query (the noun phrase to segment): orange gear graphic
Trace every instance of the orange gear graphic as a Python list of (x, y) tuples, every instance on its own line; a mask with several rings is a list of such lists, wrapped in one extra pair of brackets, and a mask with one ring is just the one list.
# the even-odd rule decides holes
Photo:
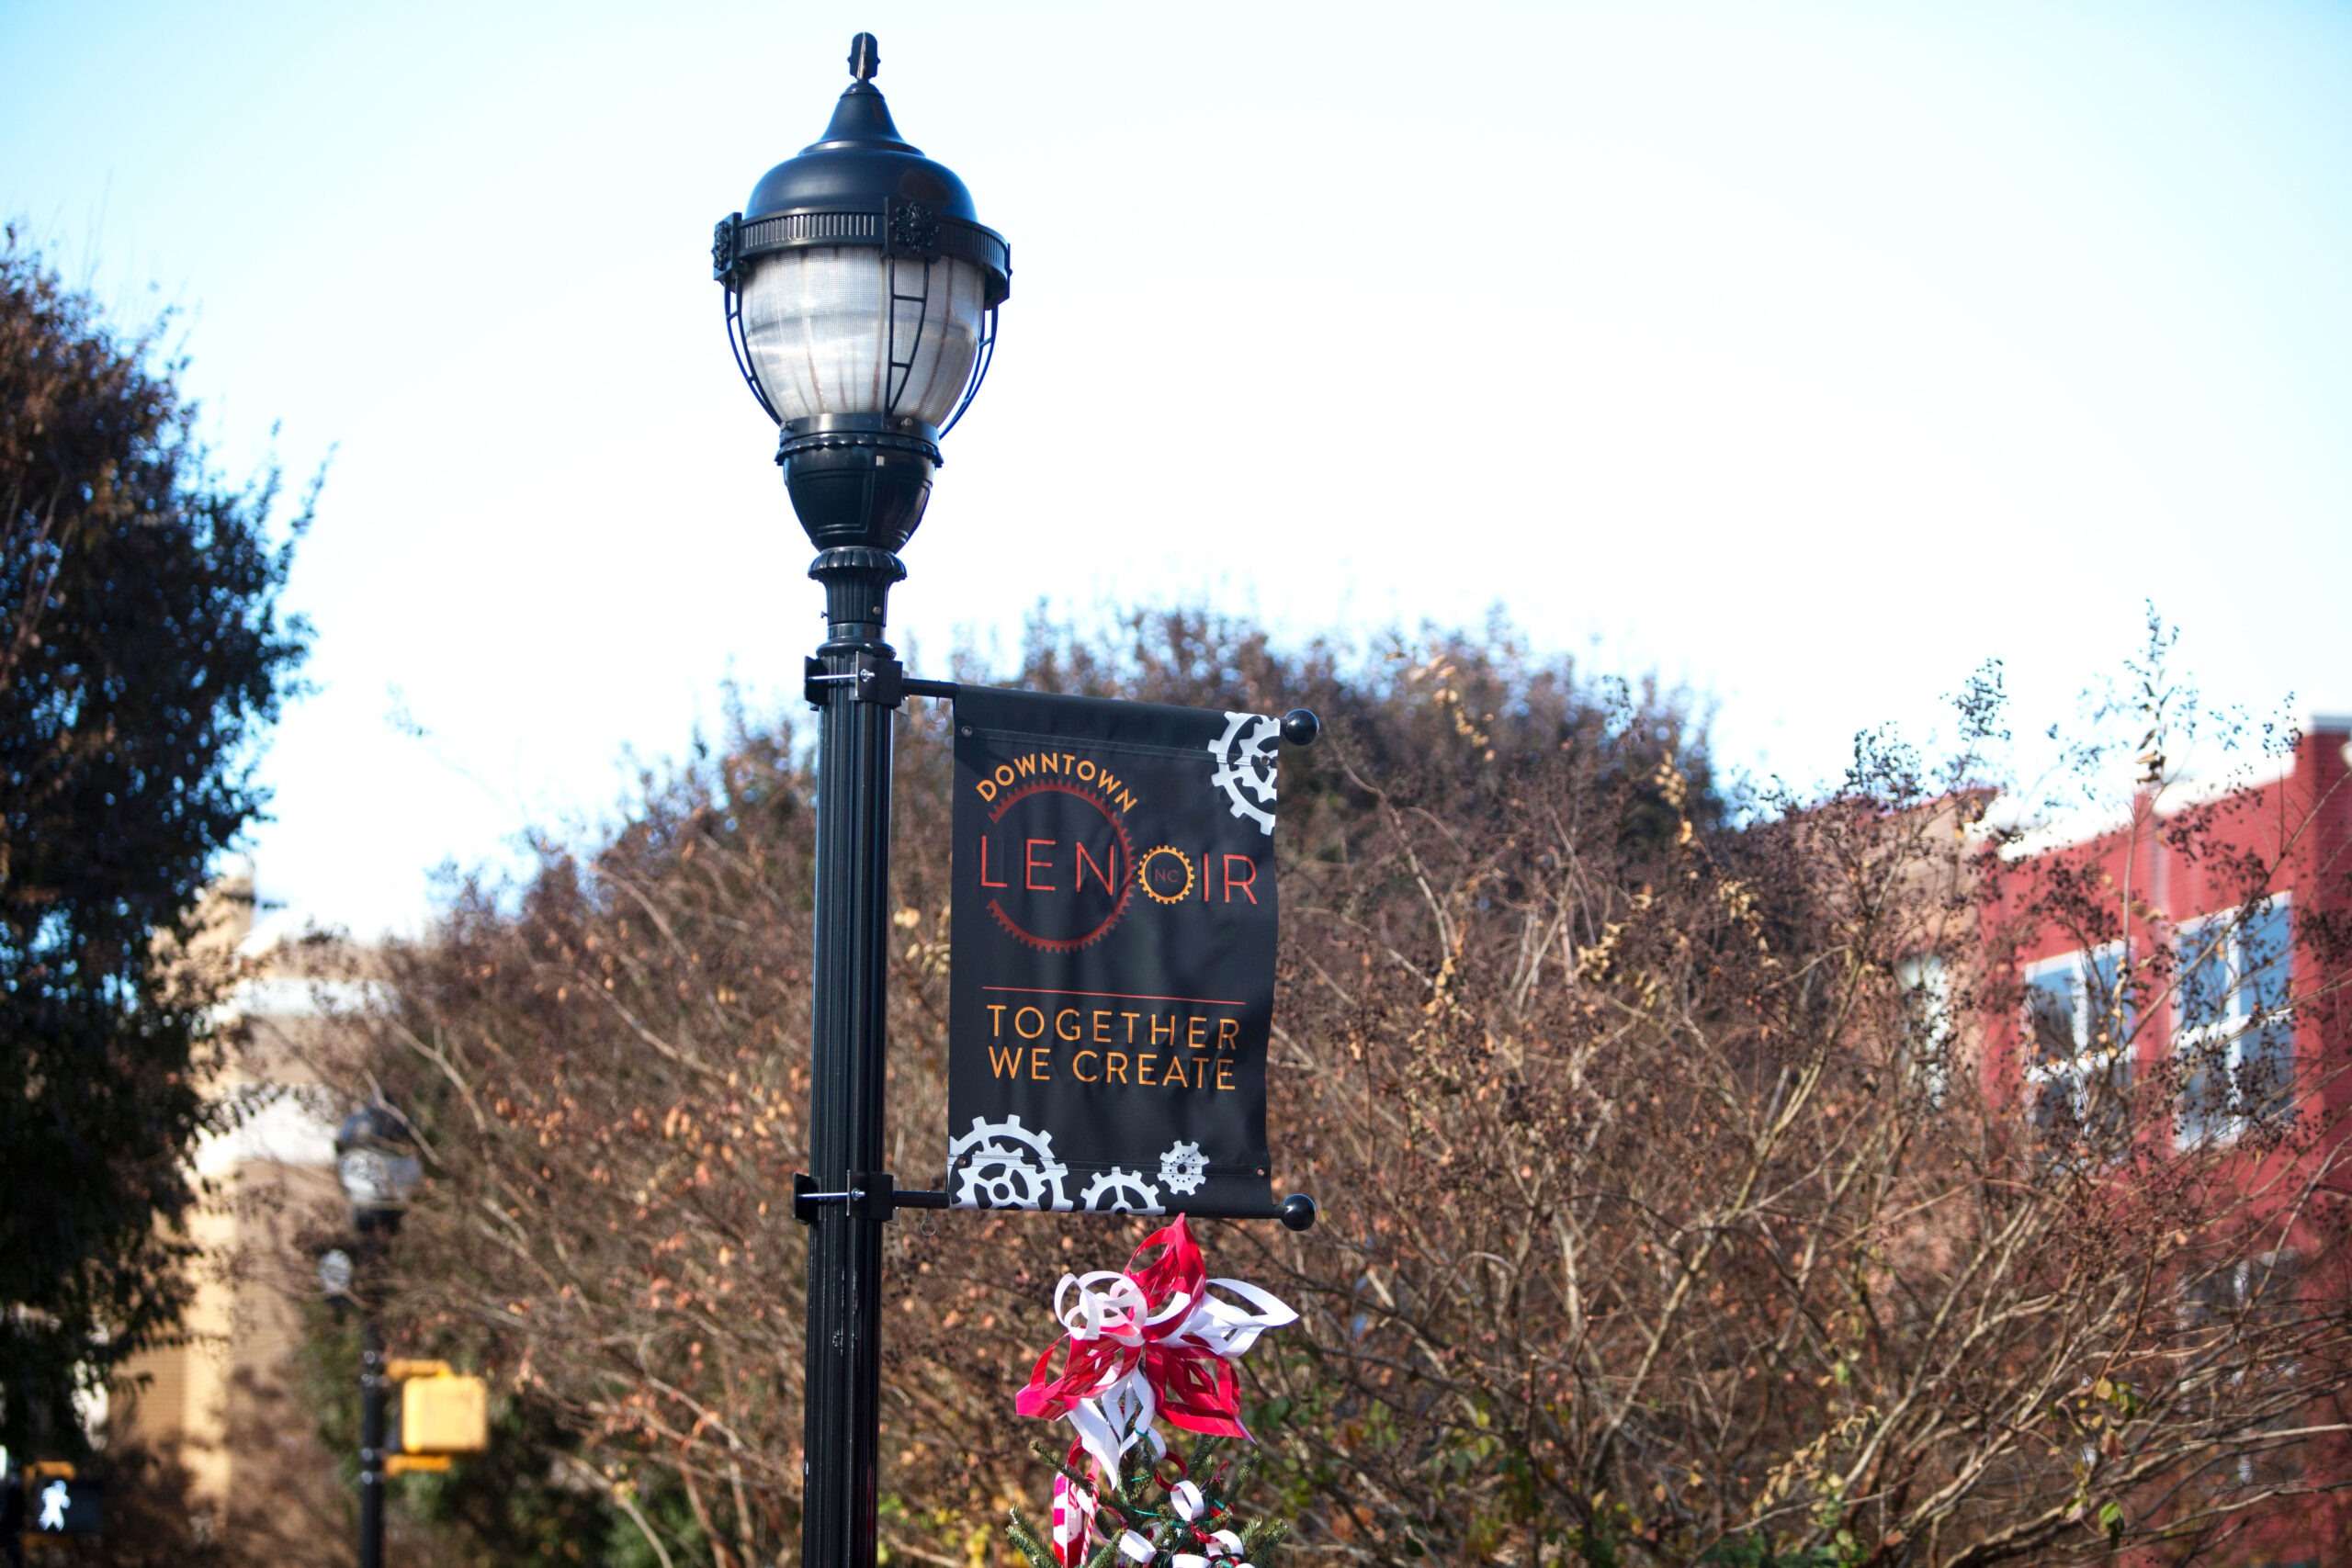
[[(1184, 900), (1193, 889), (1195, 874), (1189, 857), (1174, 846), (1162, 844), (1146, 852), (1135, 864), (1135, 882), (1148, 897), (1163, 905), (1175, 905)], [(1174, 855), (1185, 868), (1185, 880), (1182, 887), (1174, 895), (1162, 895), (1150, 885), (1148, 874), (1149, 865), (1154, 858), (1164, 853)]]

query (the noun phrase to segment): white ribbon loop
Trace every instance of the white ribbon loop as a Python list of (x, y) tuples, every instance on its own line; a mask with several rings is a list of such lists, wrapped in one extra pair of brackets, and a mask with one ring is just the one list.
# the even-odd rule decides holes
[[(1144, 1325), (1151, 1319), (1145, 1293), (1133, 1279), (1122, 1272), (1104, 1270), (1079, 1276), (1064, 1275), (1057, 1288), (1053, 1313), (1074, 1340), (1086, 1341), (1107, 1337), (1125, 1346), (1140, 1346), (1144, 1341)], [(1074, 1291), (1078, 1298), (1074, 1305), (1068, 1300)]]
[[(1234, 1359), (1248, 1352), (1264, 1331), (1298, 1322), (1297, 1314), (1267, 1291), (1244, 1281), (1227, 1279), (1208, 1280), (1190, 1315), (1165, 1339), (1168, 1344), (1195, 1346), (1227, 1360)], [(1245, 1298), (1257, 1308), (1255, 1312), (1217, 1300), (1210, 1291), (1221, 1287)]]

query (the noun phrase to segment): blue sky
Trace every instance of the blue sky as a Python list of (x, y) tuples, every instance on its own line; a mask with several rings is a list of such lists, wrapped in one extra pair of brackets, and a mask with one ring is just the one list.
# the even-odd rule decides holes
[(624, 751), (666, 756), (717, 723), (724, 679), (778, 706), (819, 621), (764, 420), (729, 367), (707, 261), (709, 225), (824, 125), (853, 30), (874, 29), (901, 130), (964, 176), (1016, 263), (995, 374), (957, 433), (895, 606), (901, 645), (935, 668), (959, 638), (1009, 647), (1028, 607), (1210, 595), (1298, 632), (1510, 614), (1542, 644), (1684, 680), (1719, 699), (1718, 748), (1735, 765), (1820, 776), (1865, 725), (1926, 725), (1972, 666), (2002, 657), (2026, 714), (2064, 716), (2071, 693), (2132, 647), (2146, 597), (2183, 626), (2182, 656), (2218, 699), (2352, 709), (2345, 599), (2352, 532), (2352, 6), (2312, 5), (930, 6), (163, 6), (0, 4), (0, 198), (69, 271), (130, 313), (175, 303), (217, 449), (233, 473), (275, 449), (295, 475), (337, 454), (293, 593), (319, 625), (318, 694), (289, 716), (267, 760), (278, 816), (255, 840), (265, 894), (364, 931), (420, 919), (431, 865), (499, 859), (526, 823), (593, 820), (620, 795)]

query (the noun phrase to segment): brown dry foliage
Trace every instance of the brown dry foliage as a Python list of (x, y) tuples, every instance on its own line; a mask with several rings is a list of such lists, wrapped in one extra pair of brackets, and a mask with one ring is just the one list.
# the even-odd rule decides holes
[[(1729, 818), (1677, 703), (1529, 662), (1503, 638), (1443, 638), (1355, 670), (1321, 647), (1285, 660), (1250, 627), (1172, 614), (1136, 617), (1114, 655), (1066, 634), (1033, 637), (1023, 683), (1163, 701), (1323, 713), (1327, 740), (1283, 763), (1283, 947), (1271, 1077), (1277, 1190), (1311, 1190), (1324, 1206), (1315, 1231), (1204, 1224), (1212, 1266), (1272, 1286), (1305, 1315), (1252, 1356), (1243, 1376), (1304, 1554), (1358, 1562), (1969, 1563), (2103, 1554), (2119, 1534), (2182, 1559), (2212, 1550), (2264, 1498), (2324, 1489), (2346, 1365), (2332, 1121), (2303, 1117), (2263, 1184), (2229, 1177), (2227, 1151), (2140, 1149), (2122, 1167), (2050, 1148), (1971, 1065), (1971, 1009), (2006, 1007), (1977, 950), (1985, 845), (1969, 830), (1973, 797), (1938, 795), (1900, 751), (1868, 750), (1837, 798)], [(741, 735), (718, 758), (657, 789), (593, 852), (552, 850), (518, 896), (467, 886), (432, 938), (388, 955), (394, 1003), (354, 1031), (354, 1060), (414, 1108), (433, 1144), (432, 1182), (398, 1249), (410, 1337), (466, 1346), (586, 1436), (574, 1469), (621, 1504), (679, 1487), (697, 1529), (646, 1524), (673, 1559), (750, 1568), (796, 1552), (803, 1248), (787, 1198), (804, 1147), (811, 812), (789, 735)], [(1061, 1271), (1116, 1264), (1142, 1227), (1088, 1217), (905, 1215), (890, 1234), (883, 1529), (892, 1559), (956, 1564), (1003, 1558), (998, 1522), (1046, 1483), (1011, 1397), (1053, 1332), (1045, 1304)], [(894, 1168), (913, 1185), (942, 1159), (948, 863), (944, 714), (912, 703), (900, 726), (891, 1031)], [(2214, 1292), (2291, 1231), (2311, 1288)], [(1926, 1016), (1903, 966), (1927, 953), (1949, 962), (1957, 1021)]]

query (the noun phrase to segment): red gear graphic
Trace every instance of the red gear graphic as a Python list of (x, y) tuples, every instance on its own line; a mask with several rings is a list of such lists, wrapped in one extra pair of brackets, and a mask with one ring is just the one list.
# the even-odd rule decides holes
[(1121, 851), (1123, 868), (1114, 907), (1099, 925), (1081, 937), (1061, 940), (1043, 938), (1023, 929), (1006, 913), (995, 897), (989, 900), (989, 910), (1001, 927), (1018, 941), (1046, 953), (1071, 953), (1103, 938), (1118, 921), (1132, 900), (1136, 870), (1135, 851), (1126, 829), (1106, 797), (1094, 788), (1057, 779), (1037, 779), (1005, 795), (997, 802), (989, 818), (992, 826), (999, 823), (1013, 804), (1032, 795), (1050, 791), (1076, 796), (1097, 807), (1113, 829)]

